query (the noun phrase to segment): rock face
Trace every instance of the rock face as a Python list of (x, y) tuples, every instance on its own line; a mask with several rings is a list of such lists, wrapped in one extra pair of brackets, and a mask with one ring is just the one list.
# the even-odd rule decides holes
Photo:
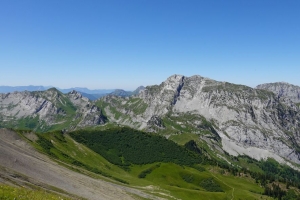
[[(284, 95), (276, 95), (272, 92), (260, 89), (254, 89), (246, 86), (233, 84), (225, 82), (220, 82), (199, 76), (186, 77), (181, 75), (173, 75), (164, 82), (159, 85), (149, 86), (142, 90), (137, 97), (129, 98), (102, 99), (106, 104), (113, 105), (107, 110), (108, 118), (115, 119), (116, 111), (119, 117), (117, 122), (141, 129), (149, 130), (149, 123), (156, 124), (156, 117), (162, 119), (170, 119), (179, 116), (187, 117), (192, 116), (198, 119), (204, 118), (208, 121), (214, 124), (216, 138), (221, 137), (222, 141), (222, 149), (233, 155), (245, 154), (258, 159), (263, 159), (267, 157), (272, 157), (283, 163), (285, 159), (300, 164), (300, 111), (293, 101), (292, 101)], [(132, 107), (127, 106), (134, 98), (140, 103), (135, 106), (146, 105), (144, 111), (140, 113), (136, 113)], [(190, 120), (186, 122), (192, 126), (191, 130), (199, 130), (199, 125), (201, 120)], [(175, 122), (174, 133), (176, 130), (176, 126), (187, 127)], [(126, 120), (119, 119), (126, 116)]]
[(46, 91), (30, 92), (27, 91), (23, 92), (17, 92), (5, 94), (0, 94), (0, 126), (6, 127), (25, 128), (29, 128), (44, 131), (57, 127), (72, 129), (78, 127), (102, 124), (105, 122), (105, 118), (102, 114), (101, 110), (80, 94), (79, 92), (73, 91), (67, 94), (64, 94), (53, 88)]
[(154, 116), (153, 115), (147, 123), (148, 128), (149, 126), (148, 131), (151, 132), (153, 132), (151, 131), (155, 132), (155, 130), (159, 129), (163, 129), (165, 128), (163, 120), (162, 120), (159, 116), (155, 115)]
[(278, 82), (274, 83), (268, 83), (259, 85), (255, 88), (268, 90), (272, 92), (273, 92), (280, 97), (287, 97), (296, 103), (300, 103), (300, 87), (288, 83), (282, 82)]

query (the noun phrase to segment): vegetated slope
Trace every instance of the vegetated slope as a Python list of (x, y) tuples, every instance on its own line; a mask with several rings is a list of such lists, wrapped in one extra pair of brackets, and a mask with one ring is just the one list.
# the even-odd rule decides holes
[(132, 91), (126, 91), (121, 89), (117, 89), (112, 92), (106, 95), (111, 96), (127, 97), (129, 97), (134, 95), (138, 95), (140, 91), (144, 90), (146, 88), (143, 86), (139, 86), (136, 90)]
[[(188, 199), (199, 199), (199, 195), (205, 199), (222, 199), (230, 196), (234, 193), (232, 188), (236, 188), (235, 196), (245, 199), (253, 199), (258, 198), (269, 188), (269, 184), (273, 183), (277, 186), (279, 181), (283, 182), (290, 180), (289, 185), (295, 187), (299, 187), (300, 173), (288, 167), (281, 166), (275, 161), (262, 161), (248, 160), (245, 168), (240, 167), (238, 168), (218, 160), (204, 156), (205, 150), (198, 147), (194, 141), (187, 142), (183, 148), (165, 138), (122, 127), (105, 130), (80, 130), (69, 133), (78, 143), (82, 142), (114, 164), (126, 170), (119, 178), (126, 181), (131, 185), (138, 185), (147, 183), (166, 190), (173, 196), (177, 198)], [(279, 197), (276, 192), (270, 189), (269, 196)], [(254, 166), (260, 171), (248, 169), (250, 161), (253, 168)], [(285, 190), (280, 190), (281, 197), (286, 194)], [(139, 177), (143, 181), (138, 181), (132, 176)], [(281, 187), (286, 184), (287, 183), (280, 183)], [(241, 164), (243, 158), (241, 158), (239, 164)], [(112, 173), (106, 170), (106, 174)], [(129, 176), (124, 176), (127, 172)], [(213, 192), (208, 194), (206, 192)], [(188, 152), (193, 151), (194, 153)]]
[(89, 148), (103, 156), (112, 163), (121, 166), (128, 166), (132, 164), (148, 164), (156, 162), (171, 162), (176, 164), (190, 166), (201, 163), (203, 159), (200, 155), (188, 151), (188, 150), (165, 138), (157, 135), (152, 135), (129, 128), (123, 127), (121, 128), (116, 128), (105, 130), (93, 130), (95, 131), (80, 130), (69, 133), (76, 141), (86, 145)]
[[(0, 182), (29, 187), (34, 189), (38, 188), (40, 189), (52, 191), (61, 195), (66, 195), (73, 199), (79, 199), (74, 195), (88, 199), (93, 199), (97, 200), (102, 199), (134, 199), (129, 193), (146, 198), (152, 198), (152, 196), (144, 194), (140, 191), (110, 183), (78, 173), (71, 170), (57, 163), (51, 160), (46, 156), (37, 151), (27, 142), (15, 132), (5, 129), (0, 129), (0, 169)], [(44, 145), (46, 144), (52, 144), (51, 141), (41, 139), (35, 134), (31, 132), (23, 132), (23, 134), (35, 144), (39, 143), (42, 145), (38, 147), (50, 148)], [(49, 152), (56, 149), (49, 148)], [(69, 168), (73, 168), (70, 165)]]
[(258, 85), (256, 88), (260, 89), (264, 89), (273, 92), (280, 97), (287, 97), (296, 103), (300, 103), (300, 87), (298, 86), (283, 82), (277, 82), (273, 83), (267, 83)]
[[(5, 149), (1, 156), (1, 164), (6, 170), (2, 170), (1, 177), (6, 176), (7, 180), (11, 180), (15, 183), (21, 177), (29, 183), (60, 192), (64, 191), (73, 193), (80, 196), (84, 195), (92, 200), (94, 195), (101, 199), (98, 192), (107, 195), (104, 199), (109, 199), (111, 195), (117, 195), (124, 190), (138, 198), (139, 196), (149, 199), (157, 199), (161, 197), (168, 199), (230, 199), (234, 198), (239, 199), (269, 199), (263, 194), (266, 187), (276, 179), (270, 180), (271, 175), (256, 174), (241, 168), (237, 168), (213, 159), (205, 160), (199, 147), (192, 141), (188, 142), (185, 147), (181, 147), (170, 141), (158, 136), (141, 133), (141, 137), (137, 136), (137, 131), (126, 128), (116, 128), (105, 131), (97, 131), (83, 130), (69, 133), (79, 137), (78, 141), (82, 140), (88, 145), (99, 147), (98, 141), (104, 148), (100, 155), (80, 143), (73, 140), (68, 134), (58, 131), (40, 134), (36, 134), (29, 131), (19, 131), (22, 137), (11, 131), (4, 135), (1, 145)], [(149, 147), (142, 147), (147, 136), (149, 143), (155, 141), (163, 147), (153, 151), (160, 151), (157, 159), (141, 158), (145, 155), (143, 151)], [(100, 179), (110, 180), (121, 185), (109, 184), (113, 188), (108, 188), (97, 181), (78, 174), (78, 172)], [(34, 147), (48, 155), (56, 161), (59, 165), (33, 150), (28, 143), (23, 141), (22, 136), (27, 139)], [(111, 154), (108, 159), (115, 158), (121, 158), (123, 162), (117, 165), (112, 164), (102, 157), (108, 152)], [(6, 173), (7, 166), (21, 174), (26, 174), (13, 179)], [(106, 133), (129, 135), (123, 139), (128, 141), (120, 142), (120, 137), (103, 137)], [(112, 148), (107, 151), (107, 143), (100, 140), (109, 138)], [(126, 145), (135, 143), (135, 148), (129, 148), (125, 151), (119, 148), (127, 148)], [(276, 170), (279, 165), (272, 161), (271, 168)], [(180, 163), (181, 159), (188, 164), (191, 159), (190, 167)], [(290, 190), (295, 191), (294, 183), (290, 182)], [(271, 188), (268, 195), (278, 195)], [(77, 172), (75, 174), (62, 166), (64, 166)], [(128, 185), (137, 189), (131, 189), (123, 185)], [(200, 164), (193, 164), (199, 161), (194, 158), (199, 158)], [(88, 187), (84, 194), (80, 192)], [(163, 162), (155, 162), (162, 158)], [(256, 181), (251, 178), (255, 174)], [(174, 156), (169, 152), (174, 150)], [(149, 163), (147, 164), (133, 164), (135, 163)], [(133, 158), (127, 157), (134, 154)], [(137, 159), (145, 159), (141, 162)], [(52, 188), (54, 182), (56, 188)], [(282, 195), (286, 194), (283, 189)], [(195, 157), (195, 153), (200, 154)]]
[(46, 91), (30, 92), (27, 91), (23, 92), (17, 92), (5, 94), (0, 94), (0, 127), (18, 128), (25, 129), (33, 129), (40, 132), (44, 132), (57, 129), (73, 129), (77, 127), (93, 126), (105, 123), (106, 119), (102, 114), (101, 109), (96, 106), (90, 101), (79, 93), (73, 91), (67, 94), (64, 94), (53, 88)]
[(42, 190), (34, 190), (27, 188), (14, 186), (3, 184), (2, 185), (0, 180), (0, 199), (7, 200), (14, 200), (18, 199), (27, 200), (39, 200), (43, 199), (44, 200), (67, 200), (72, 199), (65, 196), (49, 192), (50, 191)]
[[(290, 161), (300, 164), (300, 131), (300, 115), (299, 108), (291, 101), (284, 97), (279, 97), (272, 92), (224, 82), (220, 82), (199, 76), (186, 77), (179, 75), (173, 75), (159, 85), (148, 86), (136, 96), (128, 98), (112, 97), (103, 97), (95, 103), (101, 107), (110, 121), (130, 126), (136, 128), (158, 132), (172, 137), (174, 134), (193, 133), (203, 138), (205, 142), (211, 141), (217, 149), (221, 148), (230, 154), (235, 156), (245, 154), (257, 159), (265, 159), (270, 156), (282, 163)], [(202, 124), (204, 119), (212, 124), (214, 129), (214, 134), (206, 138)], [(219, 144), (215, 143), (211, 137), (214, 135), (221, 138)]]
[[(198, 153), (202, 152), (197, 146), (191, 147), (195, 143), (189, 142), (192, 145), (185, 145), (189, 150), (159, 136), (145, 133), (124, 127), (119, 127), (106, 130), (79, 130), (68, 133), (71, 137), (75, 138), (78, 143), (83, 143), (104, 157), (109, 161), (126, 170), (117, 176), (121, 179), (127, 181), (129, 185), (136, 186), (159, 194), (163, 194), (166, 197), (171, 197), (183, 199), (218, 199), (231, 198), (232, 192), (232, 187), (230, 185), (236, 181), (240, 181), (242, 186), (233, 185), (243, 192), (236, 194), (237, 197), (243, 197), (243, 199), (254, 199), (262, 196), (263, 190), (253, 179), (249, 180), (242, 177), (236, 177), (232, 175), (227, 175), (228, 184), (224, 183), (223, 178), (218, 172), (219, 168), (215, 171), (210, 171), (212, 166), (199, 165), (198, 163), (204, 164), (215, 163), (204, 156)], [(105, 175), (112, 173), (106, 170), (112, 166), (106, 168)], [(194, 149), (194, 153), (189, 151)], [(250, 191), (256, 191), (256, 194)]]

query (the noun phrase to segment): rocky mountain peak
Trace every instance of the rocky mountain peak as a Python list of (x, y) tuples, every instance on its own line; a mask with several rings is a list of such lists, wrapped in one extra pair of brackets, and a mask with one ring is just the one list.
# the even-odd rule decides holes
[[(156, 126), (173, 118), (184, 117), (188, 117), (194, 120), (183, 120), (180, 125), (175, 121), (171, 129), (175, 131), (177, 125), (183, 128), (189, 126), (195, 128), (194, 132), (199, 132), (199, 124), (202, 118), (214, 123), (214, 129), (213, 133), (215, 138), (221, 138), (223, 149), (233, 155), (244, 154), (257, 159), (264, 159), (271, 156), (280, 162), (284, 162), (283, 158), (300, 164), (300, 151), (295, 151), (295, 147), (300, 146), (299, 130), (300, 124), (300, 110), (295, 104), (284, 97), (279, 98), (273, 92), (263, 89), (255, 89), (247, 86), (217, 81), (197, 75), (189, 77), (178, 75), (173, 75), (159, 85), (148, 86), (136, 96), (131, 98), (125, 99), (118, 98), (114, 99), (102, 99), (111, 106), (112, 110), (106, 107), (106, 113), (113, 119), (123, 124), (122, 118), (115, 119), (115, 115), (109, 115), (115, 112), (115, 108), (118, 112), (118, 116), (121, 113), (130, 118), (131, 122), (124, 117), (124, 124), (135, 127), (139, 124), (138, 128), (156, 131), (164, 130)], [(132, 108), (143, 107), (143, 112), (139, 113)], [(132, 102), (139, 102), (130, 108), (124, 105), (132, 105)], [(119, 102), (117, 106), (114, 102)]]
[(177, 90), (178, 86), (182, 84), (184, 80), (185, 77), (182, 75), (175, 75), (177, 74), (170, 76), (167, 80), (163, 82), (164, 88), (166, 90), (173, 90), (173, 91)]
[(277, 82), (273, 83), (269, 83), (258, 85), (256, 88), (270, 91), (274, 93), (279, 97), (286, 97), (290, 99), (294, 102), (296, 103), (300, 103), (300, 87), (295, 85), (290, 84), (285, 82)]
[(72, 97), (74, 100), (81, 99), (82, 98), (82, 94), (81, 93), (76, 91), (77, 90), (73, 90), (67, 94)]
[(145, 87), (143, 86), (139, 86), (139, 87), (131, 93), (134, 95), (138, 95), (140, 92), (141, 91), (145, 89)]
[(51, 88), (50, 88), (44, 91), (40, 91), (43, 92), (55, 94), (62, 94), (57, 88), (53, 87)]

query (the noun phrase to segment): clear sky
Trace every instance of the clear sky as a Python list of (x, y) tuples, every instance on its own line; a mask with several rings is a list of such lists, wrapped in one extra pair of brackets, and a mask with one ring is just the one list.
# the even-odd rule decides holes
[(91, 89), (108, 89), (119, 88), (131, 90), (141, 85), (148, 85), (159, 84), (173, 74), (180, 74), (188, 76), (199, 75), (218, 80), (247, 85), (253, 87), (261, 83), (283, 81), (300, 86), (300, 0), (293, 0), (145, 0), (0, 0), (0, 85), (35, 85), (54, 86), (62, 88), (75, 87), (87, 87)]

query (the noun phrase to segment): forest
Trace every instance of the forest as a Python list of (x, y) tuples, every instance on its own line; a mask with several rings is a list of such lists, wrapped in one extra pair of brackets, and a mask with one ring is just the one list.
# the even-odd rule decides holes
[(125, 127), (120, 128), (116, 128), (99, 131), (94, 131), (80, 130), (68, 133), (77, 141), (84, 144), (91, 149), (104, 157), (112, 163), (121, 166), (128, 166), (131, 164), (137, 164), (139, 165), (157, 162), (172, 162), (181, 165), (191, 166), (202, 162), (203, 158), (200, 154), (190, 151), (184, 147), (180, 146), (173, 142), (161, 136), (146, 133)]

